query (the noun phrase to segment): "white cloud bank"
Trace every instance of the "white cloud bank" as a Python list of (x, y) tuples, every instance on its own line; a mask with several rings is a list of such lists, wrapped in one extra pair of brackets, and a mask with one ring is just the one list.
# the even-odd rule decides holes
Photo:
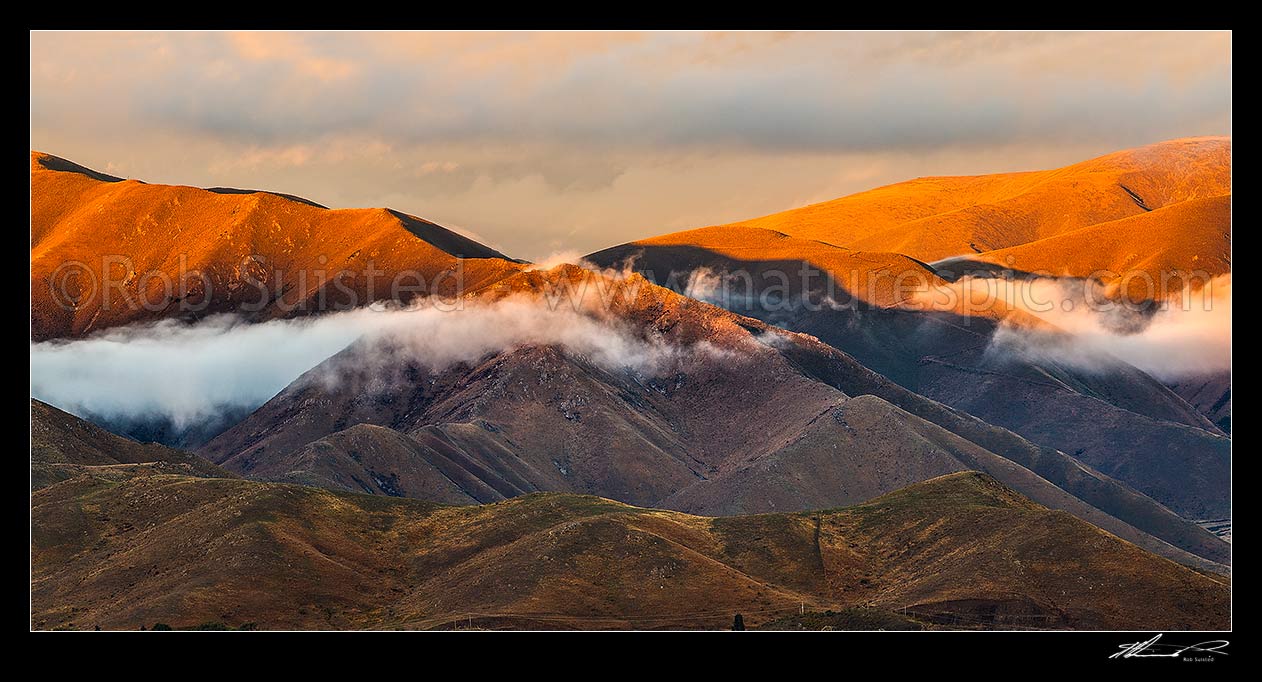
[(1026, 281), (991, 278), (964, 278), (949, 286), (935, 288), (920, 295), (919, 301), (928, 307), (946, 310), (984, 310), (997, 304), (1008, 309), (1024, 312), (1052, 326), (1045, 329), (1008, 317), (991, 340), (989, 351), (996, 354), (1015, 353), (1032, 360), (1047, 360), (1091, 371), (1106, 371), (1122, 360), (1161, 380), (1172, 381), (1191, 376), (1202, 376), (1231, 370), (1231, 275), (1215, 277), (1202, 286), (1186, 289), (1148, 311), (1106, 298), (1103, 287), (1083, 280), (1044, 278)]
[(471, 363), (487, 355), (525, 345), (556, 345), (611, 371), (629, 367), (648, 374), (662, 372), (703, 352), (717, 357), (722, 352), (703, 343), (685, 347), (638, 335), (618, 320), (569, 305), (553, 306), (540, 297), (514, 296), (492, 303), (467, 302), (461, 310), (424, 305), (401, 309), (368, 308), (309, 318), (246, 324), (231, 316), (216, 316), (192, 325), (171, 321), (113, 329), (82, 340), (45, 342), (31, 345), (31, 395), (73, 413), (109, 419), (169, 419), (178, 430), (215, 417), (226, 410), (256, 408), (308, 370), (360, 339), (389, 342), (364, 345), (365, 353), (390, 348), (388, 356), (355, 358), (351, 362), (417, 362), (436, 370), (458, 363)]

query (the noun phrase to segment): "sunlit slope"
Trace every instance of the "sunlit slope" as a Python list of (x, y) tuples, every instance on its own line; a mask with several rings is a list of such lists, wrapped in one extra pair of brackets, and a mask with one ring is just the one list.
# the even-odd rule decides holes
[(247, 312), (252, 319), (269, 319), (369, 303), (375, 300), (475, 288), (521, 268), (492, 249), (435, 224), (388, 209), (327, 209), (302, 199), (265, 192), (158, 185), (114, 178), (39, 152), (31, 152), (31, 248), (32, 334), (36, 340), (71, 336), (139, 320), (234, 311)]
[(764, 228), (860, 250), (899, 253), (929, 262), (944, 258), (1012, 247), (1093, 225), (1133, 216), (1184, 201), (1231, 193), (1231, 142), (1228, 136), (1178, 139), (1111, 154), (1055, 170), (963, 177), (937, 177), (921, 178), (734, 224)]
[(1013, 270), (1019, 275), (1087, 277), (1120, 287), (1135, 300), (1148, 300), (1181, 291), (1186, 280), (1190, 285), (1201, 285), (1210, 277), (1231, 273), (1231, 194), (1190, 200), (1118, 220), (1093, 225), (1017, 246), (976, 255), (961, 263), (945, 264), (943, 268), (966, 271), (984, 263), (998, 270)]

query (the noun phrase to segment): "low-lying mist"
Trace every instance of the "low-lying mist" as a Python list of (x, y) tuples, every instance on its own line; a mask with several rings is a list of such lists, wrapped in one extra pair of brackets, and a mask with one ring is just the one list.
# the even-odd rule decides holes
[(1106, 371), (1121, 360), (1165, 382), (1231, 370), (1231, 274), (1213, 278), (1202, 286), (1185, 288), (1169, 298), (1140, 305), (1107, 297), (1103, 286), (1090, 280), (1068, 278), (1023, 280), (971, 277), (919, 294), (918, 303), (925, 308), (956, 311), (966, 308), (977, 312), (995, 306), (1026, 313), (1047, 325), (1031, 324), (1029, 318), (1006, 317), (992, 339), (988, 351), (997, 355), (1016, 354), (1031, 360), (1048, 360), (1092, 371)]
[(354, 353), (380, 352), (389, 356), (346, 358), (351, 362), (381, 363), (411, 361), (437, 371), (457, 363), (472, 363), (487, 355), (526, 345), (557, 345), (607, 370), (631, 369), (648, 375), (665, 372), (701, 353), (720, 357), (723, 352), (702, 342), (685, 347), (639, 333), (595, 306), (566, 304), (552, 305), (539, 296), (515, 295), (493, 302), (467, 301), (456, 309), (420, 303), (406, 308), (374, 307), (314, 317), (247, 324), (232, 316), (215, 316), (193, 324), (169, 321), (108, 330), (84, 339), (38, 343), (31, 346), (31, 392), (34, 397), (81, 416), (103, 420), (132, 421), (147, 419), (167, 419), (178, 431), (214, 419), (223, 412), (257, 408), (311, 368), (359, 340), (388, 342), (355, 344)]
[(166, 418), (179, 430), (224, 410), (261, 404), (305, 371), (355, 340), (362, 333), (358, 328), (364, 321), (358, 313), (337, 313), (330, 316), (247, 325), (230, 315), (214, 316), (192, 325), (172, 320), (113, 329), (80, 340), (44, 342), (31, 345), (31, 395), (80, 416), (131, 421), (148, 418)]

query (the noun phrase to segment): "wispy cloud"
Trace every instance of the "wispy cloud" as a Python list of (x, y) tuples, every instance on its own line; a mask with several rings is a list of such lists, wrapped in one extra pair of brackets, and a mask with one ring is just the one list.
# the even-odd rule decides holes
[(963, 312), (995, 310), (1020, 314), (1003, 318), (986, 351), (999, 359), (1013, 354), (1034, 361), (1048, 361), (1104, 373), (1124, 362), (1165, 381), (1231, 371), (1231, 275), (1224, 275), (1191, 285), (1161, 300), (1139, 304), (1107, 295), (1104, 286), (1089, 280), (1073, 278), (1042, 278), (1031, 280), (1008, 280), (992, 278), (968, 278), (918, 293), (916, 307)]

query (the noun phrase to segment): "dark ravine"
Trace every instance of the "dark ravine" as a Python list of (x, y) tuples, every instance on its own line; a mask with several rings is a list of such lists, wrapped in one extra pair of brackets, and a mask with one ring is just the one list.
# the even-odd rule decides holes
[(1146, 211), (1151, 211), (1154, 210), (1146, 205), (1142, 197), (1124, 185), (1119, 184), (1119, 186), (1138, 206)]

